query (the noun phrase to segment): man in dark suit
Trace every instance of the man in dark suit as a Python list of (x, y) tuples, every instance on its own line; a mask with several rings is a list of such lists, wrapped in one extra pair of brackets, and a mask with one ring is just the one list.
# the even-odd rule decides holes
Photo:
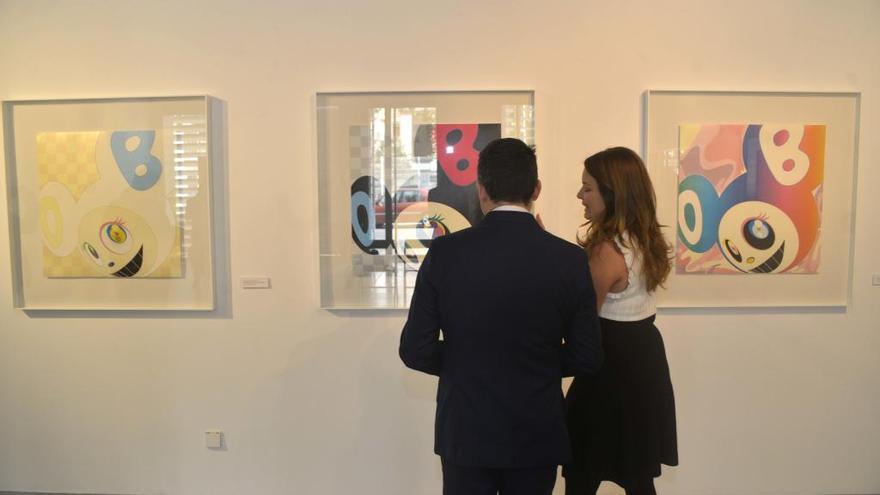
[(561, 380), (566, 375), (595, 373), (601, 365), (602, 354), (595, 296), (585, 252), (579, 247), (545, 232), (528, 209), (540, 192), (535, 151), (520, 140), (506, 138), (490, 142), (479, 155), (477, 189), (485, 218), (477, 226), (434, 239), (419, 271), (408, 317), (400, 338), (400, 357), (408, 367), (439, 377), (435, 431), (435, 452), (442, 457), (444, 495), (487, 494), (550, 495), (556, 480), (557, 465), (570, 461), (570, 445), (566, 428)]

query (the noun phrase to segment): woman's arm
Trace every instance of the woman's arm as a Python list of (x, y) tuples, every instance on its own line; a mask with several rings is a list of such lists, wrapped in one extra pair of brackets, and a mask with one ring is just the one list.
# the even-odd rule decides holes
[(623, 291), (627, 286), (628, 274), (625, 260), (623, 255), (616, 247), (612, 241), (605, 241), (591, 250), (589, 258), (589, 263), (597, 301), (597, 309), (600, 311), (608, 293)]

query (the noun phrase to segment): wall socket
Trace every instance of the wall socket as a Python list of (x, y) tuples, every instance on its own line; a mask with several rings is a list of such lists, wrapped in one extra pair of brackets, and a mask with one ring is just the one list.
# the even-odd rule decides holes
[(874, 273), (872, 276), (872, 285), (876, 287), (879, 286), (880, 286), (880, 273)]
[(206, 447), (210, 449), (221, 449), (223, 445), (223, 432), (219, 430), (209, 430), (205, 432), (205, 439)]

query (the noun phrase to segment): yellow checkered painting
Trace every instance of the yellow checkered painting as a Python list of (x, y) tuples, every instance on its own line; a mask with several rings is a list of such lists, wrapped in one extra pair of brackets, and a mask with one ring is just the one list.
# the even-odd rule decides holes
[(40, 229), (43, 241), (43, 274), (49, 278), (131, 278), (135, 277), (176, 278), (183, 276), (182, 231), (179, 220), (185, 201), (178, 200), (173, 171), (162, 145), (162, 133), (154, 130), (128, 131), (46, 132), (36, 135), (37, 169), (40, 191)]

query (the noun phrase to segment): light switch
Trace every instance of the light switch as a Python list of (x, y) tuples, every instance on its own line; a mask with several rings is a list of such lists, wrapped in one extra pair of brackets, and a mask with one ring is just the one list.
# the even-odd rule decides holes
[(212, 449), (219, 449), (222, 447), (223, 439), (223, 432), (218, 430), (210, 430), (205, 432), (205, 437), (206, 447)]
[(874, 273), (872, 276), (872, 285), (876, 287), (876, 286), (880, 286), (880, 273)]

